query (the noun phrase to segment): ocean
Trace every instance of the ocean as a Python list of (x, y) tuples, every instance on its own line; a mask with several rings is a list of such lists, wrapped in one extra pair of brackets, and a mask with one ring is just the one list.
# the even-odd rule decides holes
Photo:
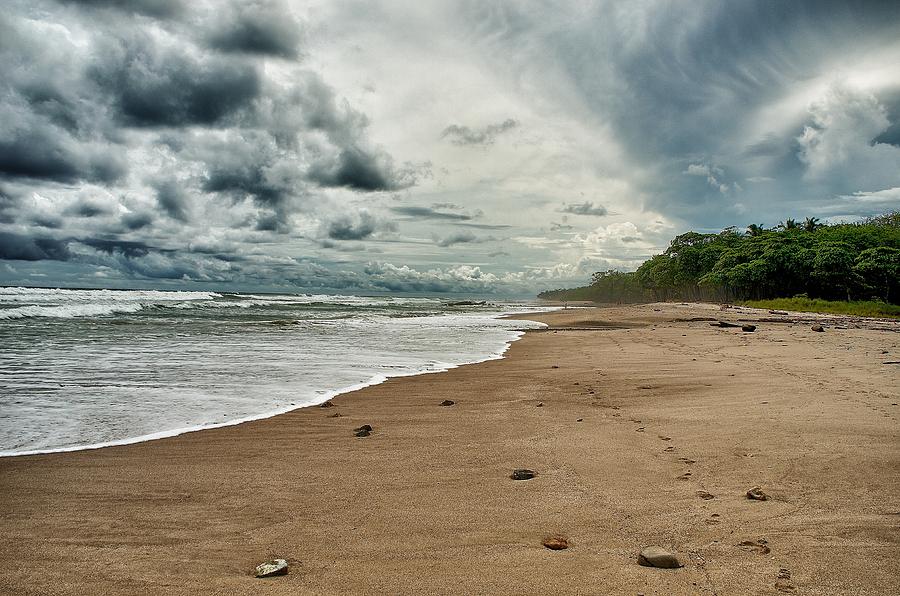
[(93, 290), (0, 288), (0, 456), (74, 450), (135, 442), (261, 418), (326, 401), (335, 395), (394, 377), (442, 371), (463, 364), (498, 358), (525, 329), (542, 327), (539, 323), (499, 318), (504, 314), (551, 310), (531, 303), (455, 304), (445, 299), (418, 297), (381, 297), (134, 290)]

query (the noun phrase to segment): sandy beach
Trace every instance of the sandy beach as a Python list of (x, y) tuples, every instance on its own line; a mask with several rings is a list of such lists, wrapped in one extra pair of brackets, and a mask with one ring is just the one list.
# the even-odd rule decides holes
[[(250, 423), (127, 446), (0, 459), (0, 593), (7, 594), (784, 594), (896, 594), (900, 576), (900, 323), (809, 315), (804, 318), (708, 305), (657, 304), (631, 307), (572, 309), (531, 317), (552, 325), (515, 341), (505, 358), (434, 374), (397, 379), (336, 398), (331, 408), (313, 407)], [(676, 550), (685, 567), (671, 570), (637, 566), (636, 553), (647, 544)], [(289, 559), (290, 574), (265, 580), (252, 577), (254, 565), (273, 556)], [(754, 322), (756, 331), (713, 327), (705, 319)], [(566, 537), (570, 548), (553, 552), (540, 544), (550, 534)], [(532, 481), (509, 479), (516, 467), (537, 471)], [(766, 501), (748, 500), (745, 492), (756, 485), (771, 497)], [(372, 425), (369, 437), (354, 437), (354, 427)], [(810, 330), (815, 320), (824, 323), (824, 333)]]

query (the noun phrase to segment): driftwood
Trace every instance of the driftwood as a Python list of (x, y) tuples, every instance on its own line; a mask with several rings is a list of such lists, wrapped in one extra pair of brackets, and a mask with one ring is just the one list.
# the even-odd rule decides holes
[(730, 328), (741, 328), (743, 325), (722, 321), (717, 321), (719, 322), (710, 323), (710, 325), (715, 327)]

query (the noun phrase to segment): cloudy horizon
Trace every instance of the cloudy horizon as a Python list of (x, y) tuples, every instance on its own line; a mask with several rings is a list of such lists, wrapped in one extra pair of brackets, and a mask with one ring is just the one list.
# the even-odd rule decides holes
[(900, 207), (900, 5), (889, 2), (553, 2), (436, 1), (427, 3), (342, 1), (12, 0), (0, 16), (0, 285), (193, 288), (362, 293), (400, 292), (517, 295), (585, 283), (597, 269), (632, 270), (678, 234), (815, 216), (826, 221), (853, 221)]

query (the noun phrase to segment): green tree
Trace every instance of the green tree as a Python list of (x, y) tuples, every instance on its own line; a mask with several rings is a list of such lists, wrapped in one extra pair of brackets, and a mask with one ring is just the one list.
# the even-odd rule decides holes
[(822, 225), (819, 219), (814, 217), (807, 217), (803, 225), (803, 229), (808, 232), (812, 233), (819, 229)]
[(892, 296), (896, 297), (897, 293), (898, 279), (900, 279), (900, 249), (883, 246), (864, 250), (856, 257), (853, 269), (866, 289), (873, 291), (886, 302), (890, 302)]
[(828, 298), (850, 299), (850, 288), (855, 280), (853, 269), (854, 263), (854, 255), (852, 247), (846, 243), (836, 242), (828, 242), (817, 247), (812, 265), (812, 277), (818, 285), (818, 293)]
[(778, 225), (784, 231), (789, 231), (796, 230), (800, 229), (800, 227), (796, 220), (792, 219), (786, 219)]

